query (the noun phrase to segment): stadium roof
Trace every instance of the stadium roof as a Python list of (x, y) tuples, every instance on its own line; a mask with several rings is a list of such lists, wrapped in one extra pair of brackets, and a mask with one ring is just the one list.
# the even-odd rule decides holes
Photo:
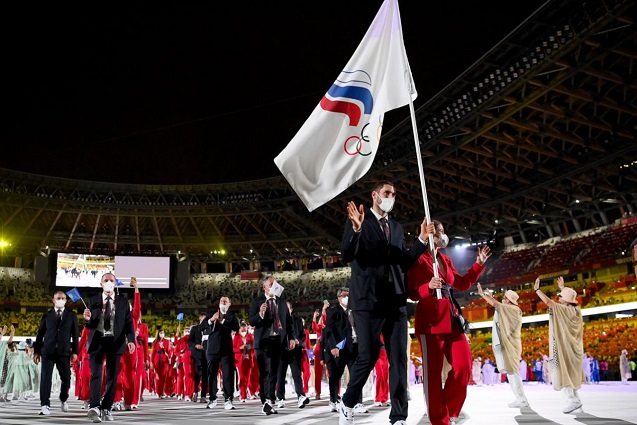
[[(495, 245), (535, 241), (608, 224), (637, 210), (637, 69), (637, 34), (634, 19), (637, 14), (637, 2), (619, 1), (550, 1), (452, 82), (415, 111), (430, 209), (433, 217), (443, 222), (450, 237), (465, 241), (491, 241)], [(104, 183), (38, 175), (0, 169), (0, 232), (12, 239), (13, 255), (31, 258), (47, 245), (51, 250), (96, 253), (143, 254), (184, 253), (192, 260), (205, 262), (305, 258), (338, 254), (348, 199), (369, 204), (370, 185), (383, 179), (395, 182), (399, 199), (393, 212), (408, 231), (415, 231), (424, 213), (411, 124), (407, 118), (385, 134), (373, 169), (361, 180), (331, 202), (309, 214), (283, 177), (210, 185), (140, 185)]]

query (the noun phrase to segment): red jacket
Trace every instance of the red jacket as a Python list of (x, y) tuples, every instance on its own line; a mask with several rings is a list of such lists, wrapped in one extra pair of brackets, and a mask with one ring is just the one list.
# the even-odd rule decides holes
[[(407, 275), (409, 297), (414, 301), (418, 301), (415, 317), (415, 331), (416, 335), (428, 333), (435, 334), (452, 333), (451, 299), (447, 298), (437, 299), (435, 291), (430, 290), (428, 285), (433, 275), (433, 259), (429, 250), (420, 256), (414, 265), (408, 270)], [(475, 262), (463, 277), (458, 273), (449, 257), (439, 251), (438, 253), (439, 263), (444, 261), (444, 268), (441, 263), (439, 276), (443, 281), (459, 291), (464, 291), (470, 288), (476, 281), (485, 268)], [(446, 269), (446, 273), (442, 272)]]

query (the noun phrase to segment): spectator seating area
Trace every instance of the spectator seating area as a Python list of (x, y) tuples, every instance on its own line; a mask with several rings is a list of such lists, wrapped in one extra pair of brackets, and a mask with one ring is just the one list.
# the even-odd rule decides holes
[(481, 280), (483, 284), (493, 284), (497, 286), (513, 285), (532, 280), (536, 276), (568, 269), (572, 271), (579, 271), (606, 265), (616, 264), (617, 260), (630, 256), (631, 247), (637, 242), (637, 220), (626, 220), (615, 225), (602, 227), (566, 237), (559, 237), (553, 238), (538, 245), (534, 244), (528, 244), (512, 247), (502, 254), (496, 260), (489, 263), (487, 270)]

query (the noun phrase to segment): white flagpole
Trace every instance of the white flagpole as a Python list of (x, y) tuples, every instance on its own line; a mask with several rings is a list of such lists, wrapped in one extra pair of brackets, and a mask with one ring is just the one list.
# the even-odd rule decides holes
[[(414, 137), (416, 154), (418, 167), (423, 199), (425, 214), (428, 225), (431, 221), (427, 194), (421, 155), (418, 132), (417, 131), (415, 113), (413, 101), (409, 95), (409, 104), (412, 127)], [(428, 243), (433, 259), (433, 269), (434, 275), (437, 279), (439, 276), (438, 263), (435, 250), (433, 234), (429, 234)], [(436, 295), (438, 299), (442, 299), (441, 289), (436, 289)]]

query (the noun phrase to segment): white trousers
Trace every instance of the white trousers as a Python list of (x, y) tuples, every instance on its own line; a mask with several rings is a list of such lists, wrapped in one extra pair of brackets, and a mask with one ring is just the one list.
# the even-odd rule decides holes
[(569, 387), (563, 387), (561, 390), (563, 397), (567, 403), (567, 405), (570, 404), (581, 404), (581, 401), (578, 395), (578, 391), (576, 389)]
[(507, 373), (507, 378), (509, 382), (510, 387), (516, 397), (516, 401), (523, 402), (527, 402), (523, 386), (523, 382), (518, 372), (512, 373)]

